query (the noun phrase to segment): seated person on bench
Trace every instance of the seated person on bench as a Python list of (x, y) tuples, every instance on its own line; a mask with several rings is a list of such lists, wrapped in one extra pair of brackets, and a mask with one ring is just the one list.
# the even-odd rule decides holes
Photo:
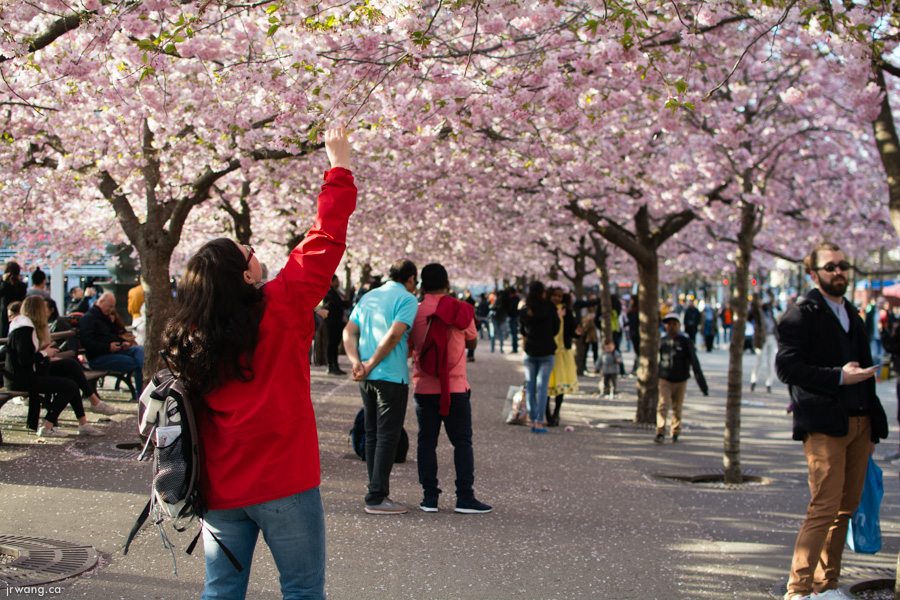
[(101, 295), (95, 303), (79, 320), (79, 340), (86, 353), (86, 357), (92, 369), (113, 371), (133, 375), (135, 396), (139, 396), (143, 388), (142, 372), (144, 361), (144, 348), (122, 340), (111, 317), (115, 307), (115, 297), (108, 292)]
[[(101, 401), (91, 389), (78, 362), (73, 359), (52, 360), (59, 351), (51, 345), (47, 320), (49, 309), (41, 296), (30, 296), (23, 302), (20, 316), (11, 323), (5, 366), (9, 376), (4, 381), (8, 389), (46, 395), (50, 401), (43, 425), (37, 430), (40, 437), (64, 437), (69, 434), (56, 428), (59, 415), (67, 405), (71, 405), (79, 424), (78, 431), (80, 435), (98, 436), (104, 433), (87, 422), (81, 396), (83, 392), (92, 399), (93, 411), (112, 415), (118, 410)], [(79, 375), (84, 387), (79, 391)]]

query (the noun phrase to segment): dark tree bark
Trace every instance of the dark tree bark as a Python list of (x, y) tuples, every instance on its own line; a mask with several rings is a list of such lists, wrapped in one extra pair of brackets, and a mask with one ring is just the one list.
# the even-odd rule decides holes
[(890, 66), (881, 59), (876, 59), (873, 69), (875, 82), (882, 91), (883, 95), (880, 112), (873, 123), (876, 145), (884, 167), (889, 194), (889, 208), (891, 219), (896, 231), (900, 234), (900, 140), (897, 133), (890, 104), (884, 75), (884, 71), (888, 70), (895, 75), (900, 74), (896, 67)]

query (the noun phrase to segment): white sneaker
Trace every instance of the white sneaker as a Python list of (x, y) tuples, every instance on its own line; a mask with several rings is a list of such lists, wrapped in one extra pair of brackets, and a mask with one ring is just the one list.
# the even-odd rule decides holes
[(809, 600), (814, 596), (810, 595), (805, 595), (797, 593), (793, 595), (791, 592), (787, 592), (783, 598), (783, 600)]
[(78, 435), (85, 436), (102, 436), (106, 434), (92, 425), (88, 423), (83, 425), (79, 425), (78, 430)]
[(104, 402), (100, 401), (97, 405), (90, 406), (89, 410), (93, 413), (101, 414), (106, 415), (114, 415), (119, 413), (119, 409)]
[(62, 431), (57, 428), (49, 428), (39, 427), (37, 434), (40, 437), (68, 437), (68, 433)]

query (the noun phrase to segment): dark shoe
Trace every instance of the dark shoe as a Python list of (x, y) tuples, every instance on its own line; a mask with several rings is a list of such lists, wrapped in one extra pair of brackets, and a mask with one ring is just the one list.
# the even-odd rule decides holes
[(766, 386), (767, 393), (771, 394), (772, 393), (772, 389), (771, 386)]
[(435, 513), (439, 511), (438, 506), (438, 498), (424, 498), (419, 505), (420, 510), (430, 513)]
[(466, 514), (478, 514), (487, 513), (492, 511), (492, 507), (475, 499), (467, 502), (458, 501), (454, 512)]
[(751, 382), (750, 387), (750, 392), (752, 392), (755, 390), (755, 386), (756, 386), (755, 382)]
[(673, 435), (672, 438), (672, 443), (677, 443), (678, 441), (678, 435)]
[(332, 375), (346, 375), (347, 373), (339, 368), (340, 367), (336, 367), (332, 368), (329, 368), (327, 374)]
[(655, 443), (660, 444), (664, 443), (664, 435), (662, 434), (657, 434), (654, 440)]
[(398, 514), (402, 514), (408, 512), (407, 508), (401, 504), (393, 502), (390, 498), (385, 498), (379, 505), (373, 505), (365, 504), (365, 512), (369, 514), (385, 514), (389, 515)]

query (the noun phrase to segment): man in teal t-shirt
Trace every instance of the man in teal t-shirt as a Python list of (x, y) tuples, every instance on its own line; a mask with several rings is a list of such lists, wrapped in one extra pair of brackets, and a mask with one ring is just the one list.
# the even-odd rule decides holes
[(401, 434), (408, 400), (409, 370), (407, 361), (408, 351), (407, 337), (416, 315), (418, 303), (413, 293), (417, 286), (417, 268), (410, 260), (403, 259), (394, 263), (389, 270), (389, 282), (366, 293), (353, 310), (343, 333), (345, 351), (351, 363), (353, 377), (359, 384), (365, 412), (366, 446), (366, 461), (369, 480), (368, 492), (365, 498), (365, 512), (372, 514), (399, 514), (407, 512), (407, 508), (389, 499), (389, 479)]

